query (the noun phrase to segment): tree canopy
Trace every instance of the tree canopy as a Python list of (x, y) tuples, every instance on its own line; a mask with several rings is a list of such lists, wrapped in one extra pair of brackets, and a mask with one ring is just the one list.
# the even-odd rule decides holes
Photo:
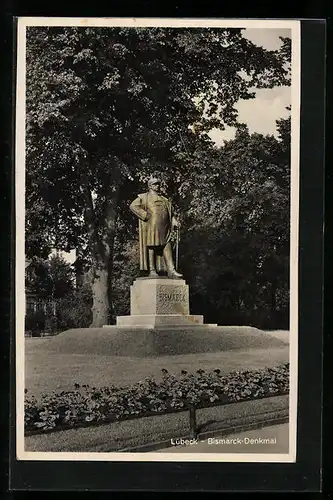
[(28, 268), (26, 279), (28, 289), (42, 299), (53, 300), (62, 298), (69, 294), (74, 289), (74, 281), (75, 277), (73, 268), (61, 257), (57, 255), (53, 255), (48, 259), (43, 259), (38, 257), (34, 257)]
[[(218, 231), (222, 230), (230, 235), (236, 220), (242, 219), (242, 225), (236, 226), (245, 236), (256, 223), (259, 232), (272, 189), (276, 190), (276, 203), (281, 202), (278, 183), (270, 184), (269, 169), (273, 169), (274, 179), (280, 176), (281, 183), (288, 183), (287, 177), (269, 158), (282, 153), (273, 140), (262, 136), (252, 137), (239, 125), (235, 104), (241, 99), (252, 99), (256, 89), (290, 84), (290, 39), (283, 39), (280, 50), (269, 51), (255, 45), (243, 36), (241, 29), (29, 27), (27, 31), (27, 165), (26, 178), (27, 202), (27, 255), (46, 253), (53, 246), (66, 250), (76, 247), (95, 269), (93, 288), (95, 314), (93, 324), (106, 323), (110, 304), (110, 285), (113, 273), (115, 240), (130, 237), (131, 221), (127, 206), (132, 195), (151, 173), (159, 172), (164, 178), (176, 205), (185, 207), (190, 235), (192, 225), (199, 232), (205, 224)], [(227, 144), (222, 153), (216, 150), (207, 133), (214, 127), (222, 129), (227, 125), (239, 127), (239, 131), (234, 143)], [(262, 157), (255, 159), (248, 149), (249, 143), (253, 151), (261, 150)], [(216, 200), (208, 195), (213, 192)]]
[[(192, 287), (192, 292), (199, 309), (204, 301), (211, 303), (206, 305), (216, 317), (216, 311), (220, 311), (222, 320), (225, 309), (233, 310), (239, 318), (239, 308), (250, 311), (256, 308), (266, 308), (274, 313), (278, 305), (287, 314), (286, 304), (289, 290), (290, 200), (290, 134), (285, 133), (290, 127), (290, 118), (277, 121), (279, 137), (250, 134), (247, 129), (240, 129), (233, 140), (229, 141), (209, 158), (210, 169), (204, 168), (195, 185), (189, 180), (187, 188), (191, 193), (190, 197), (184, 195), (185, 205), (182, 211), (185, 215), (184, 222), (187, 229), (183, 234), (181, 243), (182, 247), (181, 255), (186, 256), (181, 263)], [(277, 294), (282, 300), (277, 304)]]

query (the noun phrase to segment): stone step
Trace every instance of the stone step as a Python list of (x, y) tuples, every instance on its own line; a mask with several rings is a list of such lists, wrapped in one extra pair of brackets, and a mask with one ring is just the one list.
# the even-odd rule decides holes
[(160, 326), (169, 326), (184, 325), (195, 326), (203, 324), (203, 316), (199, 315), (165, 314), (158, 315), (139, 315), (121, 316), (117, 317), (117, 326), (143, 326), (143, 325), (151, 327)]

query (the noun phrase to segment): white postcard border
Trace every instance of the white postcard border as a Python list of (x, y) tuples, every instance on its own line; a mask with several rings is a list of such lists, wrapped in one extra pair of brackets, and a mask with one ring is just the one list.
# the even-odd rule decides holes
[[(298, 357), (298, 239), (299, 217), (299, 173), (300, 115), (300, 77), (301, 73), (300, 62), (300, 21), (296, 20), (220, 19), (168, 18), (77, 18), (19, 17), (17, 33), (17, 72), (16, 117), (15, 172), (15, 206), (16, 228), (15, 268), (16, 314), (15, 322), (16, 374), (16, 451), (18, 460), (94, 461), (201, 462), (258, 462), (291, 463), (296, 461)], [(167, 27), (190, 27), (253, 28), (290, 29), (292, 37), (292, 77), (291, 94), (292, 98), (291, 117), (291, 226), (290, 249), (290, 342), (289, 349), (290, 377), (289, 412), (289, 454), (191, 453), (118, 452), (102, 453), (29, 452), (24, 451), (24, 391), (25, 383), (24, 330), (25, 300), (25, 116), (26, 26), (74, 26), (115, 27), (119, 26), (138, 27), (160, 26)]]

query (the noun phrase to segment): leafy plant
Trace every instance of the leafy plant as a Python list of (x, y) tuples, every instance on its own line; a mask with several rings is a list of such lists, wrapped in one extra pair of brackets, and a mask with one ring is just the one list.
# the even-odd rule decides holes
[(74, 384), (74, 390), (44, 395), (40, 400), (26, 395), (25, 400), (25, 431), (45, 431), (118, 420), (189, 409), (195, 407), (204, 407), (238, 402), (279, 395), (287, 393), (289, 389), (289, 363), (275, 367), (252, 371), (237, 371), (222, 376), (219, 369), (209, 372), (200, 369), (195, 373), (188, 373), (184, 371), (178, 377), (162, 368), (162, 378), (159, 382), (152, 378), (147, 378), (128, 387), (117, 387), (113, 386), (98, 388), (85, 385)]

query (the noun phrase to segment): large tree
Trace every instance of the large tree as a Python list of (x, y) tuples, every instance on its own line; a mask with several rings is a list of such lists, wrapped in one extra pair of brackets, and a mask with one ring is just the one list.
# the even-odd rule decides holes
[(26, 275), (26, 282), (29, 289), (32, 292), (40, 299), (53, 300), (62, 298), (69, 294), (74, 288), (74, 271), (70, 264), (67, 263), (63, 257), (56, 255), (52, 255), (49, 259), (45, 259), (35, 256), (30, 263)]
[(203, 167), (200, 173), (196, 173), (196, 179), (189, 178), (183, 185), (184, 218), (183, 223), (186, 227), (181, 240), (181, 255), (187, 256), (182, 261), (182, 266), (191, 283), (193, 305), (196, 313), (197, 307), (205, 310), (212, 319), (220, 314), (219, 321), (230, 320), (222, 315), (231, 313), (238, 322), (241, 318), (241, 311), (250, 314), (255, 322), (254, 309), (263, 310), (267, 324), (274, 324), (277, 309), (284, 309), (284, 318), (287, 318), (288, 310), (290, 239), (290, 118), (277, 120), (278, 137), (256, 133), (250, 134), (246, 127), (240, 127), (234, 138), (209, 155), (202, 156), (202, 152), (197, 152), (197, 160)]
[(211, 147), (207, 133), (211, 128), (237, 124), (237, 113), (234, 107), (238, 100), (254, 98), (254, 89), (259, 87), (270, 88), (276, 85), (289, 85), (289, 70), (286, 64), (289, 54), (290, 41), (284, 38), (281, 51), (267, 51), (244, 38), (240, 29), (102, 28), (71, 27), (65, 28), (30, 27), (27, 31), (27, 247), (28, 255), (55, 246), (62, 249), (80, 248), (92, 267), (93, 316), (92, 327), (108, 323), (111, 296), (110, 289), (113, 265), (113, 252), (117, 225), (120, 218), (126, 231), (127, 200), (135, 187), (155, 170), (163, 171), (174, 192), (182, 190), (182, 181), (187, 178), (189, 170), (202, 169), (195, 159), (185, 154), (184, 143), (191, 151), (200, 144), (203, 149)]

